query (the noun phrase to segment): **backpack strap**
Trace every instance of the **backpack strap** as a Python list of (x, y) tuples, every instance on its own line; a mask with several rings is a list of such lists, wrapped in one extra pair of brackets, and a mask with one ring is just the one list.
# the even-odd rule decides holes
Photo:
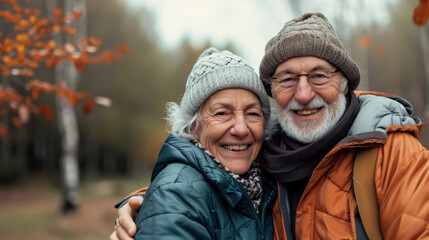
[(376, 193), (374, 178), (375, 168), (377, 156), (379, 148), (375, 147), (373, 148), (363, 148), (358, 150), (354, 161), (353, 176), (353, 184), (356, 202), (358, 207), (358, 210), (362, 220), (365, 231), (370, 240), (382, 240), (383, 238), (380, 227), (379, 214), (379, 208)]

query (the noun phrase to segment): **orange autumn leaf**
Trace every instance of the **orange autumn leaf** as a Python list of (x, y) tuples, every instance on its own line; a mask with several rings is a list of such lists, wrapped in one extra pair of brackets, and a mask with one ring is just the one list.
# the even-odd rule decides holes
[(71, 12), (74, 18), (77, 19), (81, 17), (82, 16), (82, 12), (78, 10), (74, 10)]
[(86, 67), (86, 62), (81, 58), (76, 59), (74, 60), (74, 64), (75, 66), (78, 71), (79, 72), (80, 72), (84, 71)]
[(73, 95), (69, 95), (68, 94), (67, 99), (69, 103), (69, 104), (74, 105), (78, 102), (75, 102), (74, 96)]
[(85, 42), (92, 45), (96, 45), (97, 46), (102, 44), (102, 41), (96, 38), (92, 37), (87, 37), (86, 39), (85, 37), (84, 44)]
[(13, 8), (16, 13), (21, 13), (22, 9), (22, 8), (17, 5), (14, 5)]
[(67, 90), (66, 88), (65, 95), (68, 99), (69, 99), (74, 97), (74, 93), (72, 89), (68, 88)]
[(79, 92), (75, 94), (73, 98), (74, 104), (78, 103), (78, 102), (84, 98), (84, 97), (88, 95), (88, 93), (84, 92)]
[(33, 16), (37, 16), (40, 15), (40, 10), (36, 9), (31, 9), (25, 8), (24, 10), (24, 14)]
[(15, 31), (24, 31), (26, 28), (24, 26), (16, 25), (14, 28)]
[(88, 64), (95, 65), (96, 65), (100, 64), (102, 60), (99, 58), (88, 58), (87, 60)]
[(56, 85), (52, 85), (46, 82), (41, 81), (37, 80), (32, 80), (24, 87), (28, 90), (32, 89), (33, 88), (39, 88), (44, 91), (49, 92), (50, 92), (56, 89)]
[(66, 91), (65, 90), (60, 88), (61, 89), (57, 89), (55, 93), (57, 95), (55, 96), (61, 97), (65, 97), (66, 95)]
[(78, 31), (74, 28), (69, 27), (65, 26), (62, 26), (61, 30), (66, 33), (70, 34), (71, 35), (75, 35), (77, 32)]
[(19, 103), (23, 101), (22, 96), (17, 93), (13, 88), (9, 87), (6, 89), (6, 93), (10, 102), (15, 102)]
[(58, 32), (60, 30), (60, 26), (58, 24), (54, 24), (52, 27), (52, 31), (54, 32)]
[(24, 87), (28, 90), (29, 90), (34, 87), (37, 86), (38, 82), (38, 80), (32, 80)]
[(53, 10), (53, 14), (55, 18), (60, 18), (62, 15), (62, 11), (63, 13), (62, 9), (58, 8), (56, 8)]
[(51, 48), (55, 47), (56, 44), (54, 40), (52, 39), (48, 41), (45, 45), (46, 48)]
[(27, 65), (32, 68), (37, 68), (38, 66), (38, 62), (36, 61), (28, 61)]
[(49, 105), (45, 104), (41, 104), (39, 107), (40, 110), (42, 114), (46, 119), (50, 119), (53, 118), (53, 111)]
[(419, 26), (422, 26), (428, 21), (429, 17), (429, 0), (420, 0), (420, 4), (414, 9), (413, 18), (414, 23)]
[(25, 27), (24, 28), (29, 26), (29, 22), (27, 20), (23, 19), (22, 18), (19, 22), (19, 26)]
[(2, 61), (3, 59), (3, 62), (7, 64), (11, 62), (12, 60), (12, 58), (10, 56), (6, 55), (7, 56), (3, 56)]
[(39, 88), (34, 88), (32, 91), (32, 98), (35, 99), (39, 98), (42, 93), (42, 90)]
[(50, 60), (50, 65), (47, 65), (54, 68), (60, 65), (64, 60), (65, 59), (59, 58), (55, 58), (54, 60), (53, 58), (51, 62)]
[(30, 77), (34, 76), (34, 71), (32, 69), (28, 68), (24, 68), (22, 69), (21, 70), (21, 74), (19, 75)]
[(123, 45), (118, 45), (120, 46), (116, 46), (116, 50), (119, 52), (125, 53), (129, 53), (129, 48), (127, 46)]
[(13, 125), (14, 125), (18, 128), (20, 128), (22, 124), (21, 123), (20, 118), (16, 117), (12, 117), (11, 121)]
[(101, 54), (100, 59), (101, 59), (105, 62), (109, 64), (113, 62), (114, 58), (114, 54), (110, 51), (107, 50), (105, 51)]
[(26, 34), (18, 34), (16, 37), (17, 42), (24, 43), (28, 43), (29, 41), (29, 36)]
[(10, 12), (5, 10), (1, 10), (0, 13), (0, 17), (7, 17), (11, 15), (11, 13)]
[(80, 92), (73, 95), (74, 94), (72, 94), (68, 96), (68, 100), (71, 105), (75, 105), (88, 94), (84, 92)]
[(33, 24), (36, 22), (37, 18), (35, 15), (31, 15), (29, 19), (29, 21), (32, 25)]
[(371, 47), (372, 43), (372, 38), (368, 35), (364, 35), (360, 37), (358, 41), (359, 45), (360, 48), (363, 49), (369, 49), (367, 48)]
[(89, 114), (93, 111), (94, 105), (94, 100), (93, 98), (89, 98), (84, 104), (83, 111), (85, 114)]

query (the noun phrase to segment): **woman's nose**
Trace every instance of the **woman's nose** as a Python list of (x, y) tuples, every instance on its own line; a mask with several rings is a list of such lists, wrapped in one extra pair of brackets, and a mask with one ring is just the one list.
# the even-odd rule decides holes
[(234, 118), (234, 122), (230, 130), (231, 134), (238, 137), (242, 138), (247, 136), (250, 132), (247, 123), (244, 118), (243, 116), (239, 117), (238, 116), (235, 120)]

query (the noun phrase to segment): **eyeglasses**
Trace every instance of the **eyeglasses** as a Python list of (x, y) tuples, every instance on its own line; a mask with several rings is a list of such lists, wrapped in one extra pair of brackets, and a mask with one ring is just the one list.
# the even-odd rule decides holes
[(308, 80), (309, 84), (315, 87), (321, 87), (328, 83), (331, 78), (337, 73), (340, 72), (337, 68), (335, 71), (316, 70), (307, 74), (297, 74), (285, 73), (281, 73), (276, 76), (272, 76), (271, 79), (272, 79), (274, 83), (279, 84), (280, 87), (287, 89), (295, 89), (298, 84), (299, 80), (301, 76), (306, 76)]

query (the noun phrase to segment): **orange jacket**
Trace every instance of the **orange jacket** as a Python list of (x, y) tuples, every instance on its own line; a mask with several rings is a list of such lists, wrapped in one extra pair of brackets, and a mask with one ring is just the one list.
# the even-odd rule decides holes
[[(388, 127), (385, 132), (369, 132), (347, 137), (324, 157), (315, 169), (299, 203), (297, 210), (296, 223), (296, 239), (356, 239), (355, 216), (356, 206), (353, 193), (352, 175), (353, 163), (356, 151), (359, 147), (373, 145), (380, 145), (375, 172), (375, 181), (378, 203), (380, 207), (380, 225), (384, 239), (429, 239), (429, 152), (420, 143), (417, 139), (422, 129), (422, 123), (406, 126), (394, 125)], [(273, 215), (275, 226), (275, 239), (287, 239), (282, 213), (280, 209), (279, 200), (277, 200), (273, 208)], [(356, 92), (357, 95), (364, 95), (368, 92)], [(386, 95), (372, 92), (371, 95)]]

